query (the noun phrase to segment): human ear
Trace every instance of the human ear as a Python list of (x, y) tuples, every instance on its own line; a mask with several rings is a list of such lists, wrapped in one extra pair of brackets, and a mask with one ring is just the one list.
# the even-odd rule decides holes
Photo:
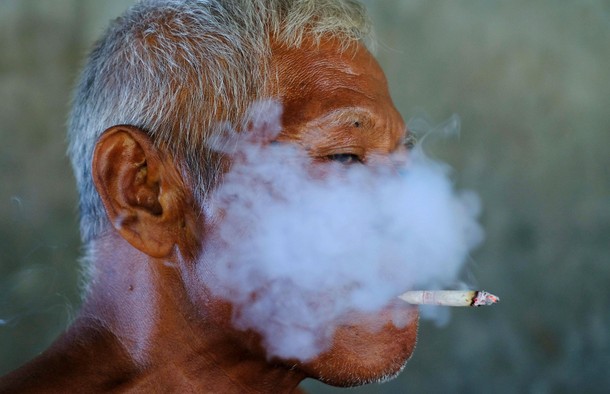
[(92, 169), (94, 183), (104, 205), (110, 221), (119, 234), (134, 247), (152, 257), (162, 258), (171, 254), (175, 246), (188, 238), (186, 222), (186, 213), (188, 206), (186, 199), (186, 189), (172, 158), (154, 145), (147, 134), (133, 126), (113, 126), (105, 131), (97, 142), (93, 156)]

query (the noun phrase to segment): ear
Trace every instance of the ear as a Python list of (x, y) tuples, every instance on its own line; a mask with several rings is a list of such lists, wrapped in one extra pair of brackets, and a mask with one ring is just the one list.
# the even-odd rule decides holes
[(109, 219), (119, 234), (133, 246), (148, 255), (159, 258), (168, 256), (173, 252), (174, 246), (191, 238), (186, 222), (189, 208), (193, 206), (188, 204), (186, 196), (190, 196), (186, 189), (172, 158), (160, 151), (152, 142), (146, 133), (132, 126), (114, 126), (105, 131), (96, 144), (92, 165), (94, 183), (105, 207)]

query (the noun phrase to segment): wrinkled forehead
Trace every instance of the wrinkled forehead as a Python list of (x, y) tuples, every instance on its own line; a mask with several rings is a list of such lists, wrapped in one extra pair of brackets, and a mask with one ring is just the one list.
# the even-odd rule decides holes
[(351, 86), (359, 90), (369, 90), (370, 94), (387, 95), (387, 82), (383, 71), (376, 60), (362, 44), (355, 42), (346, 47), (340, 41), (333, 39), (327, 39), (318, 44), (306, 40), (300, 48), (273, 47), (272, 70), (275, 74), (276, 89), (285, 97), (307, 94), (315, 90), (347, 86)]
[[(272, 66), (274, 90), (279, 93), (284, 109), (282, 120), (285, 134), (294, 134), (325, 119), (331, 119), (335, 122), (340, 122), (344, 118), (348, 118), (362, 130), (370, 130), (380, 139), (387, 139), (385, 145), (393, 145), (392, 141), (401, 139), (405, 132), (404, 121), (396, 109), (390, 96), (385, 75), (377, 61), (361, 43), (355, 43), (345, 49), (338, 40), (329, 39), (317, 45), (313, 42), (307, 42), (299, 48), (278, 47), (273, 51)], [(336, 133), (329, 137), (335, 138)]]

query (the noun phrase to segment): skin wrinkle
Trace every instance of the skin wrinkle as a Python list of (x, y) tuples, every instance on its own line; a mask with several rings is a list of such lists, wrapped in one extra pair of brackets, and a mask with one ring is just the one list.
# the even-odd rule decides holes
[[(88, 242), (89, 286), (81, 312), (71, 327), (42, 355), (0, 382), (0, 391), (27, 392), (99, 392), (110, 389), (137, 392), (297, 392), (299, 382), (308, 377), (343, 387), (377, 380), (399, 372), (414, 349), (417, 332), (417, 310), (404, 304), (390, 305), (377, 313), (343, 316), (328, 350), (309, 360), (269, 358), (258, 332), (238, 330), (233, 323), (233, 305), (209, 292), (214, 280), (208, 267), (215, 262), (198, 259), (203, 248), (225, 249), (211, 237), (213, 226), (223, 218), (211, 216), (207, 196), (230, 166), (227, 160), (207, 146), (211, 134), (220, 133), (219, 118), (237, 128), (248, 105), (262, 96), (274, 98), (283, 105), (281, 142), (302, 145), (314, 156), (354, 152), (365, 158), (390, 155), (407, 131), (391, 100), (381, 68), (359, 41), (367, 29), (359, 7), (344, 3), (345, 13), (325, 13), (335, 2), (323, 0), (307, 14), (303, 9), (307, 1), (297, 1), (287, 13), (294, 20), (300, 12), (302, 21), (280, 29), (280, 21), (262, 19), (258, 1), (228, 1), (216, 10), (205, 9), (200, 3), (168, 0), (169, 6), (161, 11), (146, 7), (153, 3), (138, 3), (123, 20), (118, 20), (95, 48), (76, 95), (70, 129), (70, 152), (81, 195), (83, 239)], [(252, 18), (251, 31), (235, 33), (240, 7)], [(410, 322), (400, 328), (391, 323), (397, 312)], [(343, 114), (338, 124), (327, 126), (333, 110)], [(272, 37), (269, 31), (294, 32), (281, 40)], [(222, 40), (208, 40), (212, 26)], [(361, 127), (353, 127), (351, 116), (356, 114)], [(229, 19), (226, 35), (218, 33)], [(313, 24), (325, 34), (312, 34)], [(144, 30), (149, 37), (137, 39)], [(317, 134), (310, 130), (317, 121)]]
[[(349, 151), (359, 153), (365, 158), (369, 155), (387, 155), (393, 152), (403, 139), (406, 129), (404, 122), (392, 104), (384, 78), (379, 77), (382, 73), (378, 65), (362, 47), (352, 57), (336, 51), (328, 51), (328, 47), (322, 46), (313, 50), (299, 51), (279, 50), (274, 58), (280, 80), (281, 97), (286, 104), (282, 121), (283, 129), (277, 140), (284, 142), (295, 142), (306, 147), (311, 156), (317, 156)], [(376, 364), (384, 351), (367, 354), (368, 345), (377, 340), (374, 333), (355, 329), (358, 325), (340, 326), (331, 350), (307, 367), (318, 376), (324, 376), (326, 382), (337, 384), (337, 375), (354, 385), (359, 381), (376, 381), (378, 370), (363, 362), (370, 359), (371, 364)], [(311, 131), (312, 124), (318, 124), (321, 131), (326, 119), (338, 110), (344, 113), (365, 112), (373, 120), (373, 132), (365, 132), (359, 128), (349, 127), (327, 128), (325, 136)], [(398, 330), (386, 346), (393, 347), (397, 337), (413, 336), (413, 342), (408, 341), (399, 353), (407, 352), (409, 356), (415, 340), (416, 325), (410, 324), (403, 330)], [(331, 369), (327, 365), (333, 365), (335, 356), (345, 364), (345, 353), (358, 357), (360, 366), (353, 365), (349, 368)], [(346, 79), (352, 83), (352, 77), (341, 70), (352, 69), (362, 70), (362, 78), (356, 82), (353, 89), (343, 89), (336, 91), (333, 86), (347, 86)], [(300, 72), (298, 83), (289, 73), (293, 64), (301, 64), (300, 69), (310, 71), (306, 73)], [(380, 374), (384, 376), (392, 375), (402, 368), (404, 363), (390, 362), (390, 371)], [(335, 79), (336, 84), (320, 85), (315, 83), (322, 73), (330, 80)], [(342, 93), (344, 100), (336, 100), (329, 91)], [(360, 343), (362, 351), (352, 353), (355, 343)], [(332, 63), (352, 66), (325, 67)], [(295, 89), (289, 84), (297, 82), (299, 88)], [(320, 57), (324, 57), (326, 61), (316, 61)], [(395, 329), (387, 326), (388, 333)], [(409, 357), (398, 357), (394, 358), (402, 360)], [(356, 380), (349, 376), (360, 376)], [(317, 55), (312, 61), (312, 53)], [(282, 75), (288, 76), (284, 82)], [(369, 97), (377, 97), (374, 102)], [(331, 47), (333, 43), (327, 42)]]
[[(250, 100), (271, 96), (266, 79), (271, 76), (266, 66), (270, 55), (270, 37), (287, 48), (298, 47), (307, 33), (317, 42), (324, 37), (339, 37), (341, 50), (345, 50), (356, 41), (366, 39), (370, 29), (368, 20), (361, 5), (351, 1), (340, 3), (335, 0), (305, 0), (294, 2), (287, 0), (217, 0), (209, 2), (169, 0), (139, 2), (111, 26), (103, 40), (95, 47), (76, 92), (70, 123), (70, 154), (80, 190), (81, 232), (85, 245), (108, 227), (101, 203), (94, 192), (90, 177), (90, 156), (99, 133), (115, 124), (132, 124), (149, 131), (156, 142), (165, 141), (176, 156), (187, 160), (186, 169), (200, 198), (204, 199), (219, 179), (220, 173), (215, 155), (204, 148), (206, 139), (213, 133), (213, 123), (218, 120), (236, 122), (248, 107)], [(190, 100), (166, 100), (179, 86), (190, 86)], [(207, 157), (204, 168), (196, 158)]]
[[(371, 106), (378, 110), (378, 102), (384, 102), (383, 98), (371, 93), (367, 93), (370, 89), (362, 88), (350, 78), (351, 75), (358, 74), (357, 67), (347, 66), (345, 61), (338, 62), (322, 61), (314, 55), (319, 55), (320, 50), (312, 50), (307, 53), (306, 60), (311, 63), (309, 67), (318, 71), (315, 78), (304, 79), (304, 75), (299, 74), (299, 81), (297, 90), (300, 96), (310, 96), (312, 91), (323, 90), (330, 91), (333, 96), (331, 100), (327, 100), (337, 107), (344, 106), (349, 107), (354, 105), (349, 101), (343, 101), (355, 95), (367, 98), (371, 102)], [(387, 86), (387, 82), (381, 70), (372, 58), (357, 58), (357, 51), (350, 60), (356, 59), (358, 66), (362, 68), (367, 67), (372, 69), (367, 75), (371, 82)], [(303, 60), (290, 58), (286, 61), (287, 69), (291, 69)], [(386, 124), (390, 123), (391, 130), (395, 130), (398, 128), (392, 127), (399, 122), (393, 121), (382, 121), (379, 127), (383, 129)], [(338, 80), (329, 76), (338, 73), (345, 77)], [(290, 98), (286, 98), (287, 103), (286, 106), (290, 108)], [(391, 145), (394, 147), (400, 145), (398, 140)], [(380, 151), (387, 151), (388, 147), (384, 147)], [(402, 126), (401, 134), (406, 128)], [(344, 70), (351, 70), (349, 74)], [(392, 117), (388, 114), (386, 118)], [(294, 82), (291, 79), (288, 83)], [(308, 146), (307, 150), (312, 150)], [(344, 93), (345, 90), (350, 93)], [(394, 111), (393, 107), (389, 107)], [(362, 63), (364, 67), (360, 66)]]

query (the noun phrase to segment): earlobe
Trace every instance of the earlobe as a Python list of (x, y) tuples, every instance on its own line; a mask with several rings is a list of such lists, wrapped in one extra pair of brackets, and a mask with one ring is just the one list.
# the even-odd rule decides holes
[(96, 144), (92, 165), (94, 183), (106, 209), (108, 217), (114, 227), (132, 246), (153, 257), (165, 257), (172, 253), (174, 246), (179, 243), (184, 231), (185, 193), (184, 187), (172, 160), (167, 159), (155, 146), (146, 133), (132, 126), (113, 126), (104, 132)]

